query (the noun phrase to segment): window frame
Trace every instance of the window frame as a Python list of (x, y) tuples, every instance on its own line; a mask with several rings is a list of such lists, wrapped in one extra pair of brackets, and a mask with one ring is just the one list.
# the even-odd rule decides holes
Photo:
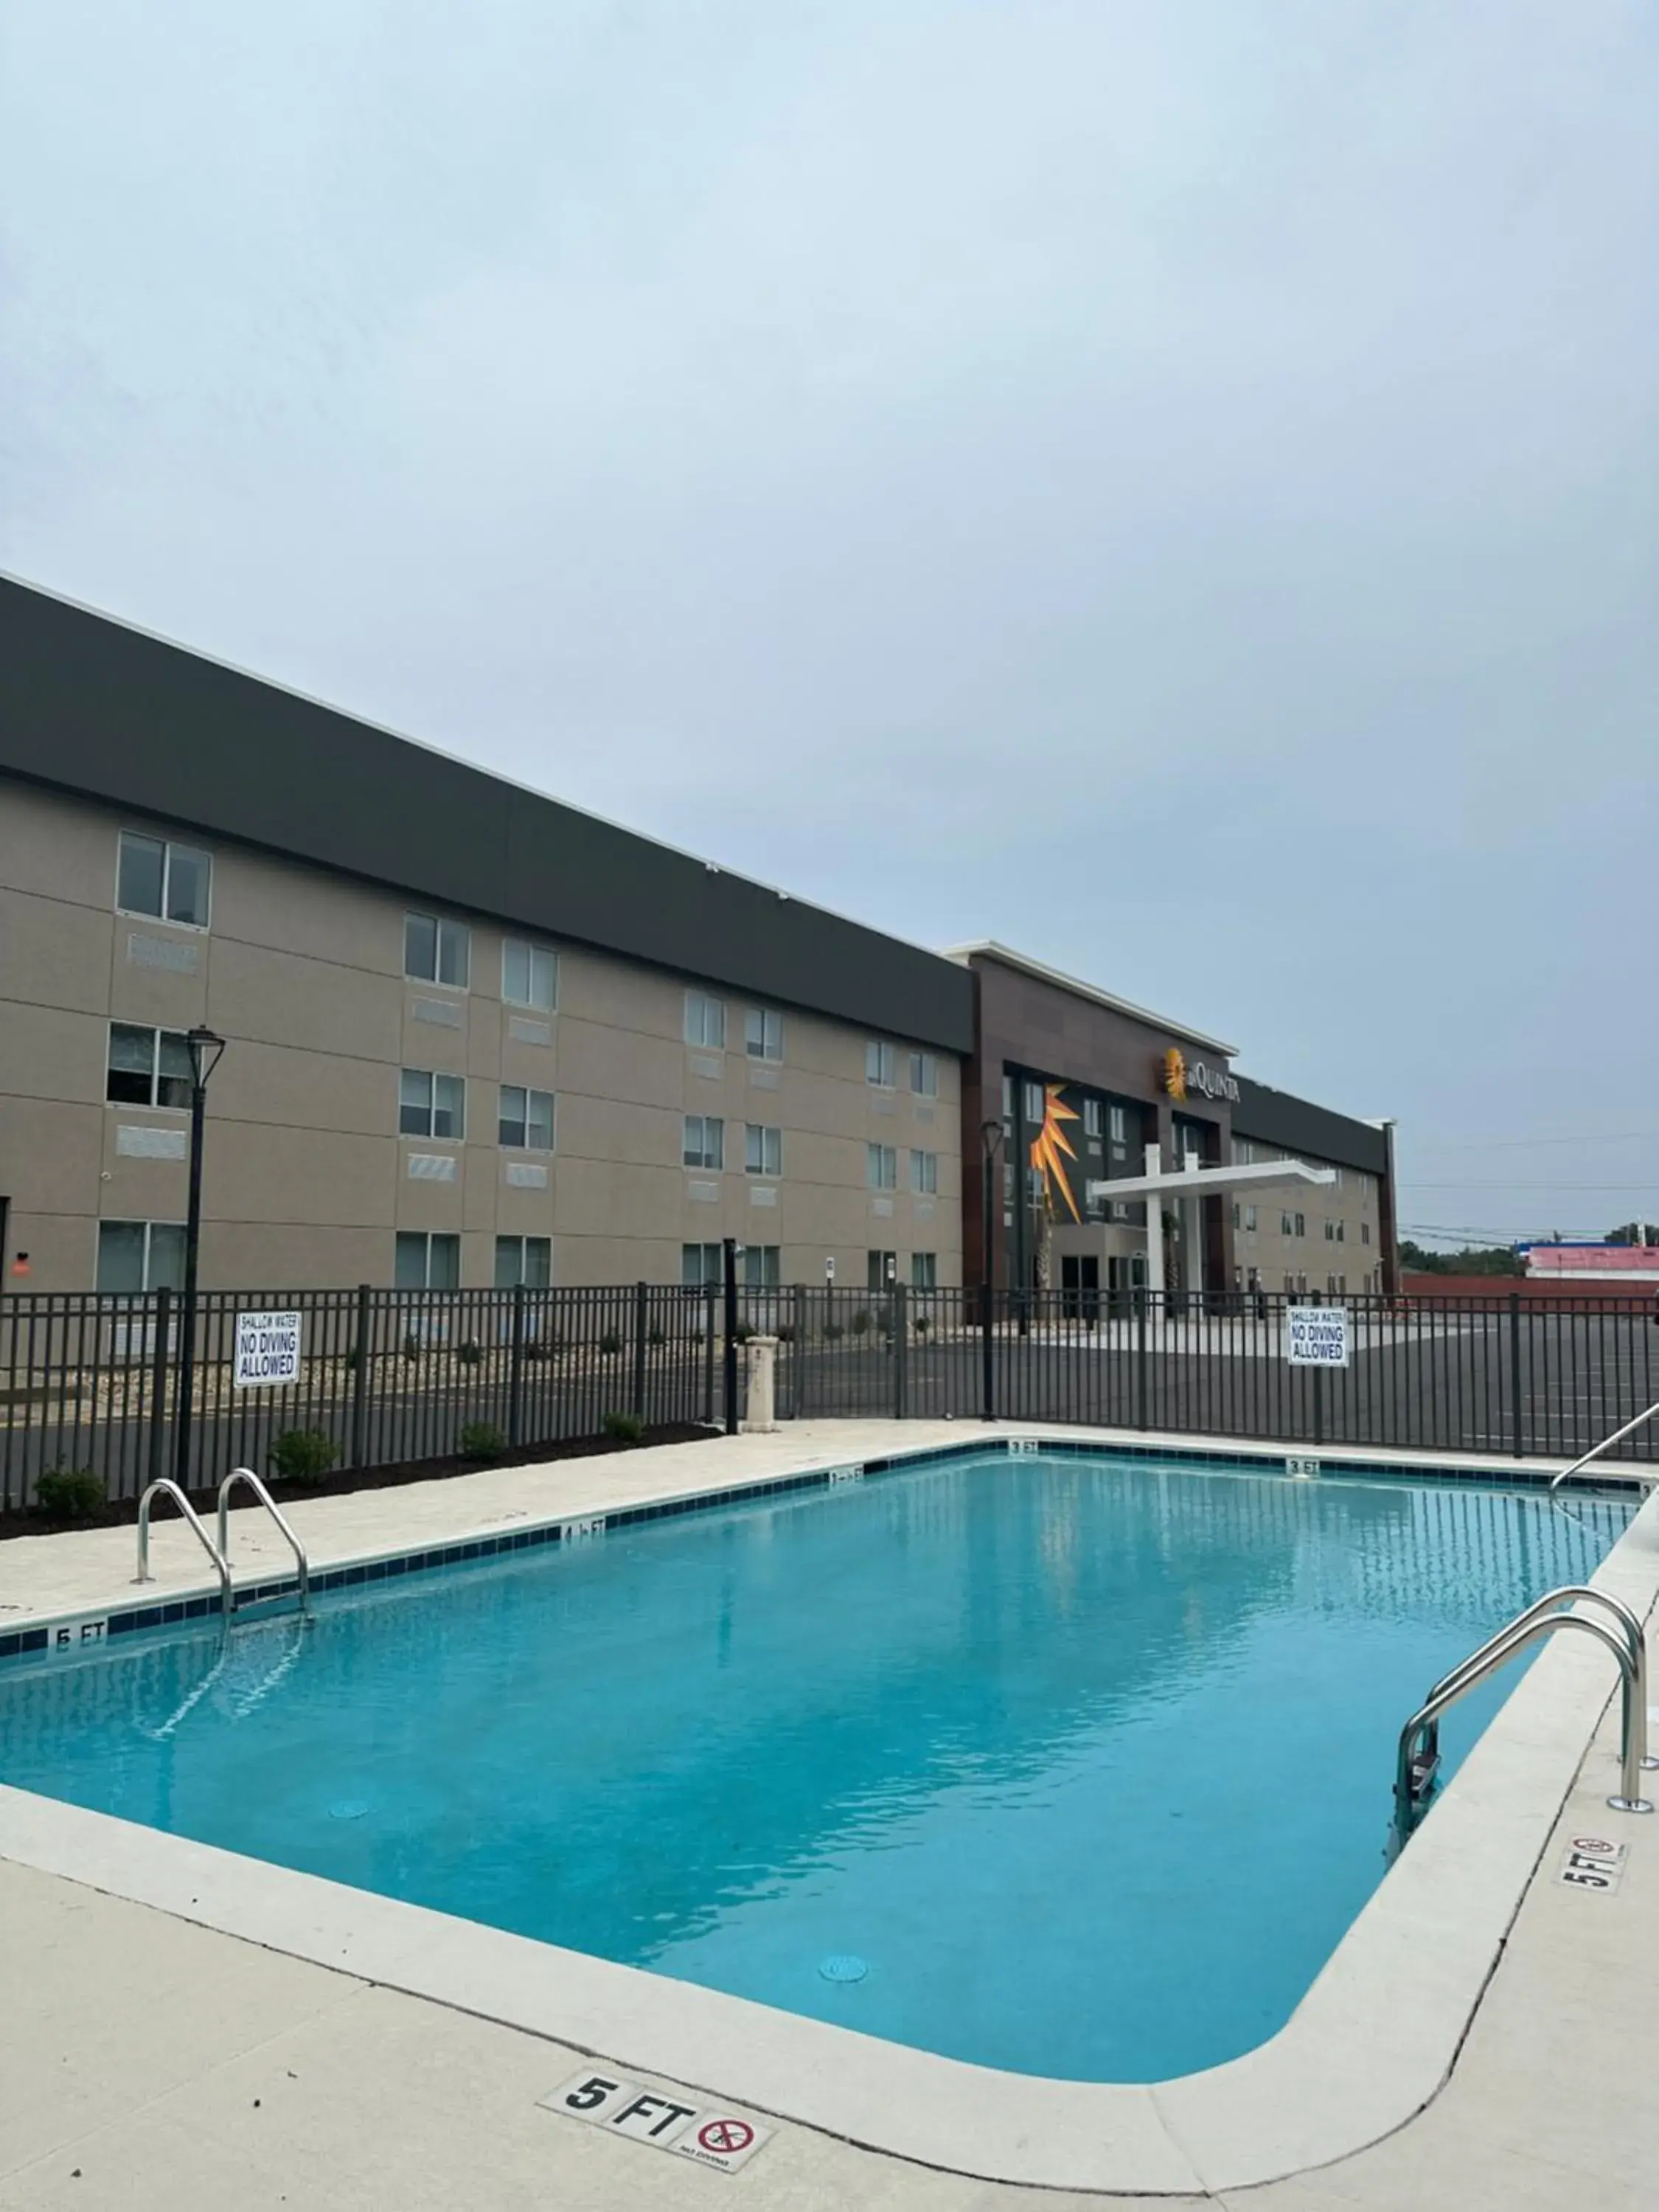
[(874, 1192), (885, 1194), (896, 1192), (897, 1188), (897, 1146), (869, 1140), (866, 1144), (866, 1188)]
[[(888, 1295), (898, 1285), (897, 1251), (890, 1249), (878, 1249), (866, 1248), (866, 1295)], [(890, 1261), (892, 1264), (890, 1274), (885, 1264)]]
[[(683, 1114), (682, 1164), (686, 1171), (693, 1173), (724, 1173), (724, 1116), (688, 1113)], [(694, 1156), (690, 1138), (693, 1123), (699, 1126), (700, 1139)], [(720, 1133), (711, 1157), (708, 1135), (711, 1129)]]
[[(724, 1052), (726, 1048), (727, 1022), (726, 1000), (700, 988), (687, 986), (685, 990), (683, 1018), (684, 1042), (689, 1049)], [(692, 1014), (694, 1005), (704, 1012), (711, 1007), (718, 1012), (718, 1039), (712, 1041), (706, 1036), (695, 1036), (692, 1033)]]
[(909, 1188), (914, 1195), (938, 1196), (938, 1170), (939, 1155), (936, 1151), (912, 1147), (909, 1152)]
[[(399, 1138), (433, 1142), (463, 1144), (465, 1140), (467, 1115), (467, 1078), (436, 1070), (404, 1067), (398, 1070), (398, 1132)], [(453, 1132), (441, 1132), (436, 1127), (439, 1113), (438, 1088), (441, 1084), (459, 1086), (459, 1125)], [(404, 1099), (404, 1085), (410, 1079), (424, 1079), (428, 1086), (425, 1128), (406, 1127), (404, 1115), (422, 1110)]]
[[(459, 1232), (440, 1231), (398, 1230), (394, 1231), (394, 1287), (404, 1291), (445, 1291), (461, 1288), (461, 1239)], [(417, 1239), (422, 1246), (422, 1280), (419, 1285), (398, 1281), (399, 1262), (405, 1250)], [(441, 1243), (454, 1255), (454, 1281), (434, 1283), (432, 1279), (432, 1255), (434, 1243)]]
[[(744, 1141), (744, 1174), (767, 1180), (781, 1180), (782, 1129), (781, 1125), (758, 1124), (746, 1121)], [(759, 1152), (758, 1159), (750, 1157), (752, 1152)]]
[[(161, 1288), (182, 1290), (186, 1224), (181, 1221), (123, 1217), (101, 1218), (98, 1220), (94, 1260), (94, 1281), (96, 1295), (147, 1296)], [(140, 1286), (137, 1290), (115, 1291), (103, 1285), (105, 1233), (106, 1230), (137, 1228), (143, 1231)], [(160, 1283), (154, 1279), (155, 1231), (159, 1230), (177, 1231), (177, 1282)]]
[[(529, 1234), (516, 1236), (497, 1233), (495, 1237), (493, 1285), (496, 1290), (521, 1288), (535, 1291), (552, 1287), (552, 1237), (549, 1235)], [(545, 1254), (546, 1273), (540, 1281), (532, 1281), (527, 1278), (524, 1268), (532, 1246)], [(518, 1272), (508, 1279), (503, 1279), (502, 1260), (505, 1250), (516, 1247)]]
[[(556, 1139), (556, 1094), (533, 1086), (504, 1084), (498, 1085), (497, 1142), (501, 1149), (550, 1154), (555, 1151)], [(508, 1135), (509, 1120), (507, 1106), (508, 1094), (514, 1094), (524, 1102), (524, 1111), (514, 1125), (523, 1133), (516, 1138)], [(533, 1112), (535, 1101), (545, 1102), (546, 1142), (537, 1142), (533, 1133), (537, 1125)]]
[[(125, 917), (157, 921), (204, 935), (210, 931), (213, 893), (214, 855), (210, 848), (197, 848), (179, 840), (123, 827), (118, 830), (117, 871), (114, 911)], [(161, 854), (160, 903), (157, 910), (127, 905), (122, 897), (123, 849), (128, 841), (159, 848)], [(206, 918), (198, 921), (174, 916), (168, 912), (172, 884), (173, 856), (175, 850), (192, 854), (205, 863)]]
[(939, 1094), (938, 1071), (938, 1054), (923, 1048), (911, 1048), (908, 1056), (909, 1088), (914, 1096), (927, 1100), (937, 1100)]
[[(185, 1047), (185, 1058), (188, 1065), (188, 1041), (186, 1033), (143, 1024), (112, 1020), (107, 1023), (105, 1104), (117, 1107), (159, 1113), (189, 1115), (193, 1078), (188, 1074), (163, 1075), (161, 1066), (162, 1040), (171, 1037)], [(142, 1100), (111, 1097), (109, 1085), (117, 1071), (113, 1064), (113, 1041), (117, 1030), (149, 1036), (151, 1048), (148, 1097)], [(177, 1103), (163, 1102), (159, 1095), (162, 1082), (183, 1083), (186, 1087), (185, 1097)], [(120, 1072), (136, 1077), (139, 1071), (131, 1068)]]
[(938, 1256), (936, 1251), (912, 1251), (910, 1257), (910, 1287), (914, 1291), (929, 1293), (938, 1290)]
[(868, 1037), (866, 1042), (866, 1086), (884, 1091), (896, 1090), (896, 1048), (890, 1040)]
[[(501, 1003), (534, 1012), (555, 1013), (558, 1011), (560, 981), (560, 955), (556, 950), (531, 939), (504, 936), (501, 941)], [(520, 999), (509, 989), (507, 970), (509, 956), (516, 951), (524, 954), (528, 983), (532, 995)], [(550, 996), (544, 1001), (533, 996), (538, 961), (546, 962)]]
[[(712, 1286), (718, 1287), (724, 1282), (724, 1246), (718, 1241), (687, 1242), (681, 1246), (681, 1286), (683, 1290), (703, 1291)], [(693, 1279), (687, 1275), (688, 1255), (693, 1253), (698, 1254), (697, 1265), (701, 1272)], [(708, 1272), (710, 1255), (714, 1255), (714, 1273)]]
[[(739, 1287), (752, 1291), (775, 1291), (781, 1287), (781, 1247), (778, 1244), (763, 1245), (745, 1243), (743, 1249)], [(751, 1261), (759, 1263), (751, 1272)]]
[[(471, 926), (436, 913), (417, 908), (405, 908), (404, 917), (404, 981), (416, 982), (464, 995), (470, 992), (471, 965)], [(434, 933), (433, 975), (426, 976), (410, 965), (409, 933), (411, 922), (430, 922)], [(442, 975), (444, 944), (447, 932), (457, 933), (464, 950), (464, 975), (459, 983)]]
[[(747, 1006), (744, 1012), (744, 1051), (746, 1059), (765, 1065), (781, 1065), (785, 1061), (783, 1015), (780, 1010), (764, 1006)], [(769, 1031), (775, 1032), (775, 1049), (769, 1049)], [(752, 1032), (757, 1024), (760, 1031), (758, 1045)]]

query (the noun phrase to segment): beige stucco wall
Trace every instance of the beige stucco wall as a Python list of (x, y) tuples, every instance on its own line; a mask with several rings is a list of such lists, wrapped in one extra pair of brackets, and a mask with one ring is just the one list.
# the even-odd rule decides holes
[[(783, 1062), (763, 1068), (744, 1053), (744, 998), (703, 985), (726, 1005), (726, 1051), (714, 1055), (684, 1043), (684, 994), (698, 981), (560, 945), (558, 1011), (548, 1016), (501, 1003), (502, 928), (468, 915), (471, 982), (465, 993), (403, 976), (404, 915), (430, 906), (242, 848), (214, 845), (210, 925), (204, 932), (115, 913), (118, 836), (122, 827), (165, 837), (166, 827), (0, 780), (0, 1194), (10, 1200), (5, 1262), (29, 1255), (27, 1277), (8, 1273), (8, 1287), (50, 1290), (93, 1285), (99, 1219), (184, 1219), (185, 1161), (131, 1158), (118, 1147), (120, 1128), (184, 1131), (185, 1113), (104, 1103), (110, 1020), (183, 1030), (204, 1020), (229, 1041), (209, 1091), (202, 1255), (204, 1284), (255, 1289), (390, 1283), (398, 1230), (459, 1234), (464, 1285), (490, 1283), (496, 1235), (551, 1237), (555, 1282), (678, 1281), (683, 1243), (738, 1240), (780, 1248), (781, 1279), (818, 1281), (831, 1255), (842, 1281), (862, 1284), (869, 1249), (934, 1253), (941, 1285), (961, 1280), (957, 1063), (938, 1054), (938, 1098), (917, 1099), (908, 1090), (908, 1040), (897, 1038), (898, 1087), (880, 1092), (866, 1082), (866, 1033), (783, 1006)], [(404, 1066), (466, 1078), (465, 1142), (398, 1137), (398, 1073)], [(554, 1092), (558, 1104), (553, 1153), (505, 1152), (495, 1140), (501, 1083)], [(683, 1115), (717, 1114), (726, 1123), (726, 1170), (712, 1176), (682, 1167)], [(765, 1182), (744, 1172), (744, 1125), (750, 1120), (782, 1129), (782, 1176)], [(868, 1142), (898, 1150), (901, 1188), (878, 1198), (866, 1187)], [(924, 1200), (907, 1188), (912, 1148), (938, 1155), (938, 1195)], [(453, 1182), (411, 1179), (410, 1154), (453, 1156)], [(508, 1162), (547, 1167), (545, 1188), (509, 1187)], [(549, 1030), (545, 1043), (509, 1033), (514, 1012)]]

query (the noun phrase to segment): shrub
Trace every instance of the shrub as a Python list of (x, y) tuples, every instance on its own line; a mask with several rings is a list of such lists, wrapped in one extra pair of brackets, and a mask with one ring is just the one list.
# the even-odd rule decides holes
[(744, 1345), (756, 1335), (757, 1332), (753, 1325), (746, 1322), (740, 1321), (734, 1325), (732, 1332), (734, 1341)]
[(74, 1521), (91, 1520), (107, 1502), (104, 1480), (92, 1470), (57, 1467), (41, 1471), (36, 1486), (36, 1503), (40, 1510), (52, 1516)]
[(461, 1455), (467, 1457), (487, 1459), (498, 1458), (508, 1449), (508, 1437), (497, 1425), (486, 1421), (477, 1421), (466, 1425), (460, 1431), (459, 1443)]
[(648, 1331), (647, 1342), (652, 1347), (661, 1347), (666, 1341), (664, 1331), (659, 1327), (653, 1327)]
[(851, 1327), (854, 1335), (862, 1336), (868, 1333), (871, 1324), (871, 1316), (866, 1310), (859, 1310), (852, 1316)]
[(476, 1340), (468, 1339), (456, 1346), (455, 1357), (459, 1363), (468, 1367), (479, 1365), (483, 1357), (482, 1347)]
[(421, 1336), (416, 1331), (410, 1330), (404, 1336), (402, 1346), (403, 1356), (405, 1359), (412, 1361), (420, 1359), (424, 1348)]
[(824, 1324), (823, 1334), (827, 1341), (838, 1341), (844, 1334), (843, 1326), (839, 1321), (830, 1320)]
[(362, 1364), (362, 1352), (359, 1345), (354, 1344), (349, 1346), (343, 1356), (343, 1364), (348, 1372), (355, 1372)]
[(913, 1326), (915, 1332), (919, 1336), (926, 1336), (932, 1325), (930, 1317), (926, 1314), (918, 1314), (914, 1317)]
[(599, 1348), (601, 1354), (606, 1356), (614, 1356), (619, 1353), (622, 1348), (622, 1339), (616, 1331), (606, 1331), (600, 1339)]
[(792, 1343), (795, 1340), (796, 1331), (793, 1323), (780, 1323), (774, 1333), (780, 1343)]
[(322, 1431), (294, 1429), (281, 1432), (271, 1443), (269, 1457), (271, 1466), (280, 1479), (303, 1483), (319, 1482), (336, 1463), (338, 1451), (333, 1439)]
[(620, 1412), (609, 1412), (603, 1417), (602, 1426), (604, 1433), (612, 1440), (625, 1445), (634, 1445), (641, 1443), (645, 1432), (645, 1424), (638, 1416)]

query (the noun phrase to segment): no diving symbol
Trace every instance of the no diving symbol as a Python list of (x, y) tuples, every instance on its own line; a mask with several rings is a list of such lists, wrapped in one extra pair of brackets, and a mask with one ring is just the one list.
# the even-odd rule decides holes
[(744, 2121), (735, 2118), (720, 2118), (708, 2123), (698, 2130), (697, 2141), (700, 2146), (709, 2152), (722, 2155), (732, 2155), (747, 2149), (754, 2139), (754, 2130)]

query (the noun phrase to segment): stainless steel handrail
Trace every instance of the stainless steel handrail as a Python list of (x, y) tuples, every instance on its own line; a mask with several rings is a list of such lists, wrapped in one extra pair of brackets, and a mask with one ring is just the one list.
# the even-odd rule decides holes
[(234, 1468), (221, 1482), (217, 1493), (217, 1523), (219, 1551), (228, 1562), (228, 1510), (230, 1492), (239, 1482), (251, 1486), (260, 1504), (267, 1510), (295, 1555), (298, 1571), (299, 1600), (301, 1612), (309, 1610), (309, 1565), (306, 1551), (259, 1477), (252, 1469), (244, 1467)]
[[(1567, 1585), (1552, 1590), (1535, 1601), (1431, 1687), (1428, 1699), (1433, 1700), (1471, 1674), (1478, 1673), (1486, 1658), (1516, 1630), (1570, 1603), (1591, 1602), (1611, 1613), (1625, 1632), (1634, 1667), (1633, 1697), (1645, 1717), (1647, 1711), (1647, 1656), (1643, 1623), (1632, 1608), (1622, 1600), (1590, 1585)], [(1644, 1754), (1641, 1764), (1647, 1770), (1659, 1769), (1659, 1758)]]
[(1620, 1441), (1659, 1413), (1659, 1403), (1656, 1403), (1603, 1439), (1579, 1459), (1553, 1476), (1548, 1486), (1551, 1493)]
[(154, 1580), (149, 1568), (151, 1502), (159, 1492), (171, 1496), (212, 1560), (220, 1580), (222, 1610), (228, 1620), (232, 1609), (232, 1589), (229, 1566), (222, 1549), (215, 1544), (180, 1486), (172, 1479), (161, 1478), (150, 1483), (139, 1499), (137, 1520), (137, 1572), (134, 1580), (141, 1583)]
[(1612, 1809), (1640, 1814), (1652, 1813), (1653, 1804), (1641, 1796), (1641, 1775), (1645, 1757), (1647, 1711), (1636, 1700), (1637, 1665), (1627, 1638), (1583, 1614), (1567, 1611), (1540, 1614), (1535, 1606), (1510, 1626), (1436, 1689), (1406, 1724), (1399, 1739), (1395, 1789), (1396, 1831), (1402, 1840), (1412, 1833), (1418, 1818), (1418, 1795), (1413, 1785), (1416, 1747), (1443, 1711), (1520, 1650), (1563, 1628), (1574, 1628), (1590, 1635), (1613, 1652), (1620, 1668), (1622, 1691), (1620, 1794), (1607, 1800)]

